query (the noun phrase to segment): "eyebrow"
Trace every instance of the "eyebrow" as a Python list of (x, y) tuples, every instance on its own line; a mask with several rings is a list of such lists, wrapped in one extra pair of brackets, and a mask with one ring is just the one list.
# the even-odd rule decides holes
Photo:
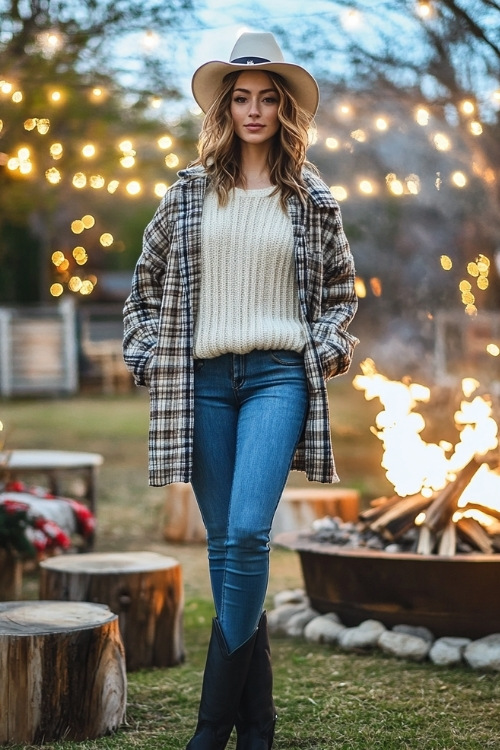
[[(261, 90), (257, 93), (262, 94), (272, 92), (277, 93), (277, 90), (274, 88), (269, 88)], [(239, 87), (236, 87), (233, 91), (233, 93), (237, 91), (241, 91), (241, 92), (249, 94), (252, 93), (250, 90)]]

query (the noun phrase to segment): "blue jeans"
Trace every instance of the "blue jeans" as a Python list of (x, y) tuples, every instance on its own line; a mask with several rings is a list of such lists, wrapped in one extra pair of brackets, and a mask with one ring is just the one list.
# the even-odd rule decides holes
[(267, 588), (269, 568), (269, 536), (273, 518), (289, 473), (295, 449), (303, 431), (308, 409), (308, 394), (303, 355), (293, 351), (255, 351), (244, 355), (226, 354), (215, 358), (195, 361), (194, 449), (192, 484), (207, 532), (209, 567), (215, 608), (230, 653), (246, 641), (255, 630), (261, 615)]

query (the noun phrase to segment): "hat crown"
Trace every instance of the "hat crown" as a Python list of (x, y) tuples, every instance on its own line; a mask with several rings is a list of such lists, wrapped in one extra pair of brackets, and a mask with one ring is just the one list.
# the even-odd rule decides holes
[(277, 43), (275, 38), (271, 32), (244, 32), (238, 39), (230, 55), (230, 63), (245, 58), (250, 59), (254, 57), (260, 62), (264, 61), (271, 62), (284, 62), (284, 58), (280, 48)]

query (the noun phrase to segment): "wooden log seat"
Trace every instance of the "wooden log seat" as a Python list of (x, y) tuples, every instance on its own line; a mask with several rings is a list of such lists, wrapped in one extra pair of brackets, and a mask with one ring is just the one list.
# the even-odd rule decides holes
[(58, 600), (99, 602), (107, 605), (119, 618), (119, 625), (125, 649), (127, 670), (133, 670), (150, 666), (167, 667), (176, 665), (184, 661), (183, 628), (183, 612), (184, 598), (181, 566), (174, 558), (152, 552), (139, 552), (78, 554), (53, 557), (40, 563), (40, 598)]
[(43, 601), (0, 602), (0, 744), (39, 744), (60, 739), (77, 741), (96, 738), (117, 730), (125, 717), (127, 683), (124, 652), (117, 617), (108, 607), (99, 604)]
[(344, 521), (357, 521), (359, 509), (359, 492), (354, 489), (334, 487), (322, 488), (287, 488), (284, 491), (277, 509), (272, 530), (273, 537), (279, 533), (290, 531), (305, 530), (310, 530), (314, 521), (326, 516), (339, 517)]
[(206, 541), (206, 532), (194, 493), (190, 483), (174, 483), (167, 486), (166, 490), (164, 512), (164, 525), (163, 534), (165, 539), (170, 542), (195, 543)]
[[(356, 522), (358, 518), (360, 493), (354, 489), (334, 487), (322, 488), (313, 487), (300, 489), (287, 487), (284, 491), (277, 509), (272, 530), (272, 536), (282, 532), (309, 529), (314, 520), (327, 516), (339, 516), (342, 520)], [(166, 492), (164, 538), (172, 542), (206, 542), (206, 533), (198, 506), (190, 484), (178, 483), (169, 485)]]
[(10, 601), (19, 599), (21, 597), (22, 583), (22, 560), (16, 553), (10, 550), (0, 547), (0, 601)]

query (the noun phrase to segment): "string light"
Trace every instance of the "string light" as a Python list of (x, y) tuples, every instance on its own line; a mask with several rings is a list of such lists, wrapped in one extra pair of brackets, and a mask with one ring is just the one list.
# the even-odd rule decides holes
[(158, 182), (160, 183), (156, 183), (154, 189), (154, 193), (158, 198), (162, 198), (165, 194), (167, 192), (168, 188), (167, 184), (163, 182)]
[(358, 29), (362, 24), (363, 19), (362, 15), (358, 10), (354, 9), (350, 9), (341, 14), (341, 24), (346, 30), (351, 31)]
[(449, 138), (445, 134), (441, 133), (435, 133), (432, 138), (435, 148), (440, 151), (446, 151), (450, 150), (451, 146), (451, 142)]
[(347, 190), (343, 186), (339, 185), (330, 185), (330, 191), (333, 196), (337, 201), (341, 202), (347, 199), (348, 195)]
[(92, 293), (93, 290), (95, 285), (94, 284), (90, 279), (85, 279), (82, 283), (80, 288), (79, 290), (80, 294), (84, 295), (88, 295)]
[(87, 183), (87, 178), (85, 174), (81, 172), (79, 172), (75, 174), (73, 178), (72, 183), (76, 188), (81, 189), (85, 187)]
[(467, 178), (464, 173), (460, 171), (457, 171), (453, 173), (451, 178), (454, 185), (460, 188), (462, 188), (466, 186), (467, 182)]
[(46, 170), (45, 175), (48, 182), (52, 184), (57, 184), (61, 181), (62, 177), (60, 171), (54, 167), (53, 167)]
[(85, 228), (85, 229), (89, 229), (93, 227), (95, 224), (95, 219), (92, 215), (88, 214), (82, 217), (82, 222)]
[(382, 117), (378, 117), (375, 121), (375, 126), (377, 130), (382, 131), (386, 131), (388, 128), (388, 122), (386, 118)]
[(82, 280), (81, 278), (77, 276), (72, 276), (74, 277), (71, 277), (68, 283), (68, 287), (71, 291), (76, 292), (78, 292), (81, 288), (82, 284)]
[(376, 277), (372, 277), (369, 282), (371, 291), (375, 297), (381, 297), (382, 295), (382, 283), (380, 279)]
[(53, 283), (50, 287), (49, 291), (50, 291), (51, 296), (55, 297), (59, 297), (63, 294), (64, 290), (63, 286), (59, 283)]
[(126, 185), (126, 189), (127, 193), (133, 196), (137, 195), (141, 192), (142, 188), (140, 182), (134, 180), (130, 182)]
[(125, 168), (129, 168), (133, 167), (135, 163), (135, 159), (133, 155), (131, 154), (127, 154), (129, 155), (123, 156), (120, 160), (120, 164)]
[(114, 239), (112, 234), (108, 233), (103, 233), (100, 237), (99, 239), (100, 243), (103, 247), (108, 247), (113, 244)]
[(355, 280), (355, 291), (358, 298), (366, 298), (367, 294), (366, 286), (364, 280), (356, 275)]
[(343, 104), (338, 107), (338, 112), (341, 116), (346, 117), (352, 115), (352, 108), (347, 104)]
[(415, 174), (409, 174), (405, 179), (406, 186), (408, 191), (411, 195), (418, 195), (421, 189), (421, 185), (419, 176)]
[(168, 154), (165, 158), (165, 163), (168, 168), (173, 169), (179, 166), (180, 161), (177, 155), (173, 153), (170, 154)]
[(56, 251), (52, 254), (51, 259), (53, 264), (57, 267), (58, 267), (62, 264), (65, 259), (64, 253), (60, 251)]
[(87, 144), (82, 148), (81, 152), (83, 156), (87, 158), (91, 158), (95, 156), (96, 154), (96, 149), (94, 144)]
[(433, 10), (430, 2), (424, 0), (420, 0), (417, 4), (417, 13), (421, 18), (426, 20), (430, 18), (433, 14)]
[(395, 195), (402, 195), (404, 191), (404, 187), (402, 182), (398, 179), (394, 179), (389, 183), (389, 188), (391, 192)]
[(159, 44), (160, 40), (159, 35), (155, 32), (149, 29), (142, 38), (142, 44), (144, 48), (148, 51), (155, 49)]
[(422, 107), (417, 109), (415, 116), (415, 120), (420, 126), (424, 126), (428, 125), (430, 118), (430, 114), (428, 110)]
[(359, 188), (360, 192), (366, 195), (368, 195), (373, 194), (374, 190), (374, 186), (372, 182), (368, 179), (364, 179), (359, 182)]
[(85, 227), (82, 221), (80, 220), (74, 220), (71, 224), (71, 229), (73, 233), (78, 234), (82, 233), (84, 231)]
[(338, 139), (333, 137), (330, 137), (326, 138), (325, 143), (326, 147), (331, 150), (336, 150), (338, 149), (340, 144), (339, 143)]
[(50, 154), (54, 160), (57, 160), (61, 158), (63, 154), (63, 147), (61, 143), (54, 143), (50, 146), (49, 150)]
[(160, 148), (165, 150), (171, 148), (171, 147), (173, 143), (172, 138), (169, 136), (163, 136), (158, 139), (158, 145)]
[(475, 110), (475, 106), (473, 102), (469, 100), (465, 100), (460, 104), (460, 108), (463, 113), (467, 115), (473, 114)]
[[(467, 314), (477, 314), (475, 294), (489, 288), (489, 261), (484, 255), (467, 265), (467, 272), (474, 284), (460, 289)], [(83, 279), (76, 275), (69, 277), (69, 264), (84, 265), (88, 260), (87, 251), (81, 246), (76, 246), (69, 260), (59, 251), (53, 255), (52, 261), (63, 283), (77, 285), (81, 293), (90, 294), (97, 280)], [(392, 173), (386, 176), (387, 187), (394, 196), (417, 196), (421, 190), (420, 178), (413, 173), (402, 179)], [(22, 146), (15, 155), (0, 154), (0, 163), (10, 170), (24, 176), (32, 174), (34, 167), (28, 147)], [(121, 183), (116, 179), (106, 180), (100, 173), (89, 176), (77, 171), (70, 179), (74, 188), (81, 189), (88, 185), (96, 190), (105, 187), (110, 194), (114, 194)], [(477, 117), (478, 106), (472, 99), (464, 99), (455, 106), (467, 119), (463, 124), (475, 137), (483, 134), (483, 126)], [(361, 143), (366, 142), (372, 129), (385, 133), (389, 128), (389, 119), (381, 113), (373, 121), (369, 130), (359, 127), (350, 131), (351, 140)], [(127, 138), (119, 143), (119, 164), (128, 170), (136, 164), (136, 153), (131, 140)], [(24, 121), (24, 131), (46, 135), (51, 128), (50, 118), (30, 117)], [(21, 103), (25, 97), (12, 81), (0, 80), (0, 94), (11, 98), (14, 103)], [(330, 136), (324, 139), (325, 147), (332, 152), (342, 148), (346, 152), (354, 153), (355, 145), (347, 140), (342, 144), (338, 137)], [(356, 178), (358, 190), (367, 199), (377, 194), (378, 186), (372, 179)], [(438, 151), (451, 151), (452, 140), (445, 133), (437, 132), (430, 136), (431, 142)], [(72, 230), (76, 235), (95, 225), (95, 218), (89, 214), (71, 223)], [(470, 169), (485, 182), (493, 183), (496, 178), (493, 170), (473, 163)], [(49, 184), (58, 185), (63, 179), (63, 172), (52, 167), (41, 172)], [(451, 184), (458, 188), (465, 188), (469, 181), (464, 171), (456, 170), (448, 177)], [(428, 126), (431, 116), (427, 107), (419, 107), (415, 112), (415, 122), (421, 126)], [(346, 201), (350, 193), (344, 185), (331, 185), (330, 191), (337, 201)], [(354, 111), (350, 103), (345, 101), (336, 106), (336, 114), (343, 119), (353, 117)], [(143, 189), (139, 180), (133, 179), (124, 184), (126, 193), (131, 196), (138, 196)], [(113, 250), (125, 247), (122, 242), (115, 243), (111, 234), (104, 232), (99, 240), (104, 248), (114, 245)], [(96, 158), (99, 144), (86, 143), (80, 153), (87, 159)], [(87, 97), (101, 102), (108, 93), (98, 85), (88, 90)], [(174, 141), (171, 135), (165, 134), (157, 138), (158, 147), (165, 151), (172, 149)], [(179, 155), (169, 152), (164, 158), (165, 167), (176, 170), (180, 163)], [(168, 190), (168, 183), (162, 181), (152, 185), (152, 194), (161, 199)], [(62, 159), (64, 151), (62, 143), (53, 143), (48, 149), (53, 160)], [(51, 102), (60, 104), (64, 99), (64, 92), (54, 88), (48, 95)], [(361, 15), (354, 10), (345, 16), (345, 22), (355, 25), (363, 21)], [(372, 278), (369, 283), (373, 294), (381, 293), (380, 279)], [(443, 270), (450, 270), (453, 264), (449, 256), (442, 255), (440, 260)], [(51, 286), (51, 295), (57, 296), (63, 293), (63, 285), (58, 282)], [(44, 43), (55, 48), (62, 40), (55, 35), (52, 42), (48, 34)], [(431, 4), (422, 2), (417, 5), (424, 15), (431, 12)], [(491, 93), (491, 101), (500, 105), (500, 88)], [(152, 97), (149, 105), (158, 109), (162, 103), (160, 97)], [(435, 186), (439, 190), (442, 184), (441, 173), (437, 172)], [(363, 296), (363, 282), (359, 282), (359, 296)], [(153, 42), (154, 34), (150, 32), (148, 38)], [(5, 124), (0, 119), (0, 132)], [(102, 238), (111, 238), (110, 243), (106, 243)]]
[(99, 189), (103, 188), (105, 184), (105, 180), (103, 176), (99, 175), (92, 175), (89, 181), (91, 188), (95, 189)]
[(358, 129), (351, 132), (351, 138), (361, 143), (365, 142), (367, 138), (366, 139), (366, 134), (364, 130), (362, 129)]

